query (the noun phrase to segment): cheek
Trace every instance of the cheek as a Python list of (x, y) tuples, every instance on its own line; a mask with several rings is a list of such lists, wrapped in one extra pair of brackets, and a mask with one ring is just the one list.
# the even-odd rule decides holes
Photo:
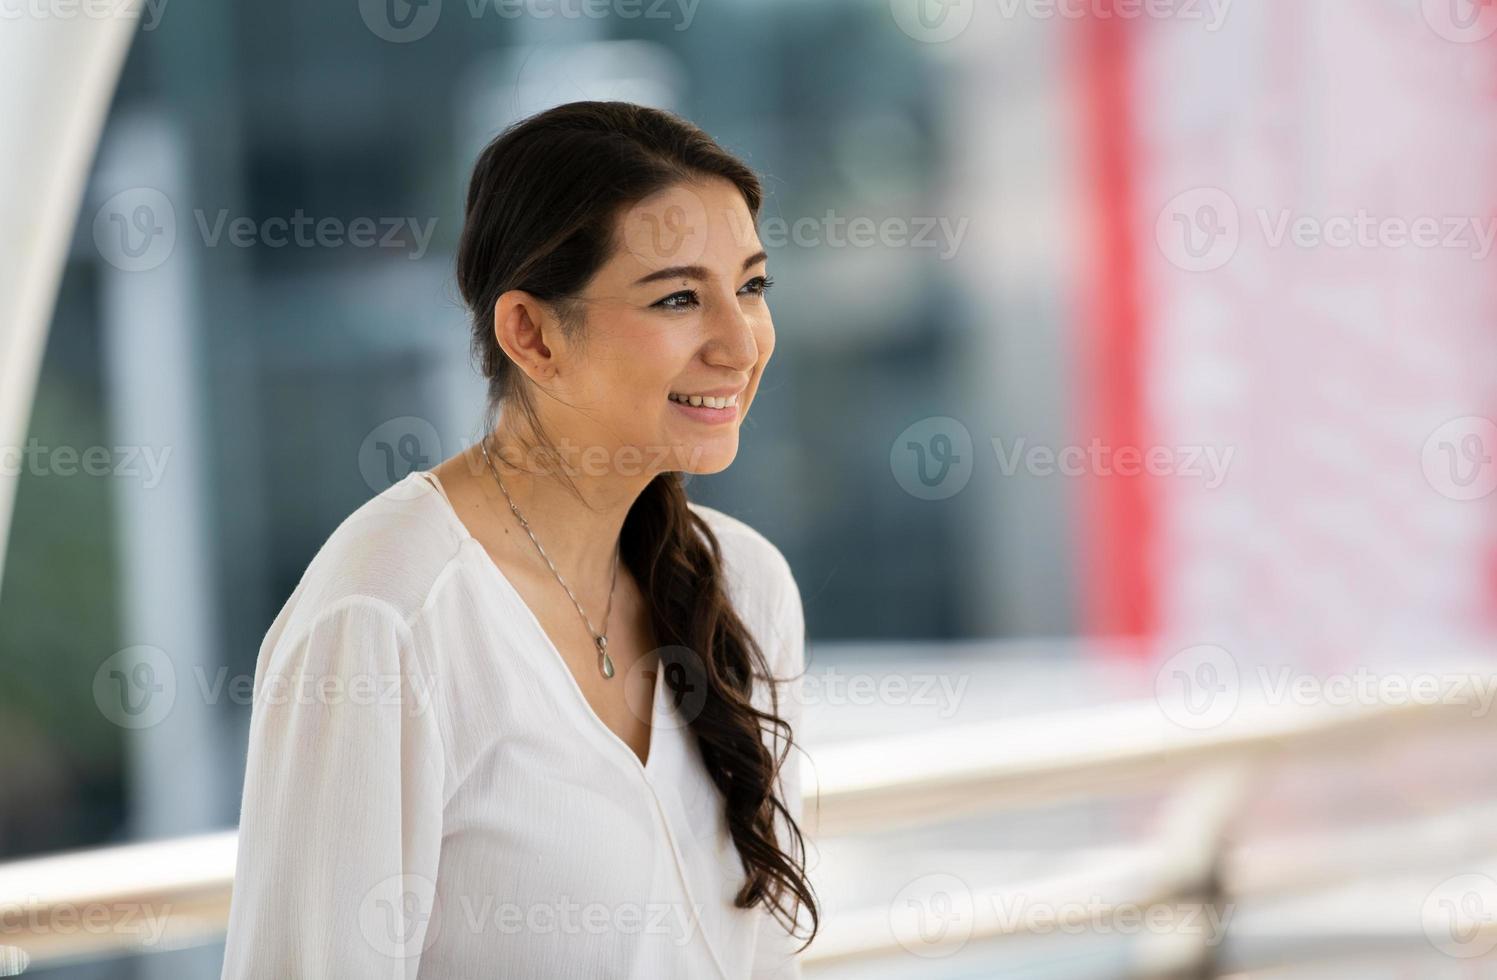
[(759, 366), (763, 366), (773, 352), (776, 341), (776, 334), (772, 319), (767, 312), (756, 322), (754, 332), (758, 348), (759, 358)]
[(632, 416), (642, 424), (649, 424), (653, 416), (665, 410), (665, 394), (690, 363), (695, 349), (691, 335), (681, 331), (656, 328), (633, 329), (609, 354), (614, 367), (611, 372), (613, 388), (611, 402), (619, 417), (628, 418)]
[(748, 390), (749, 400), (745, 407), (745, 413), (750, 408), (757, 396), (757, 391), (768, 361), (773, 353), (776, 341), (775, 331), (771, 320), (766, 314), (760, 322), (755, 323), (754, 334), (758, 357), (752, 372)]

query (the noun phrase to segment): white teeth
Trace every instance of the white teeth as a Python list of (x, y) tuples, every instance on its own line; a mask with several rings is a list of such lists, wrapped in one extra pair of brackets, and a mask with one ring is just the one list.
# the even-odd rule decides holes
[(720, 409), (737, 405), (738, 395), (720, 397), (704, 396), (689, 396), (672, 393), (668, 396), (671, 400), (694, 406)]

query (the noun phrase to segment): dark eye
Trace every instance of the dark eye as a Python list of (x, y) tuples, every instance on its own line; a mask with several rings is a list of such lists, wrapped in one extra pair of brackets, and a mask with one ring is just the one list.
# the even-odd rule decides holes
[(770, 277), (766, 275), (756, 277), (752, 279), (741, 288), (740, 293), (746, 293), (752, 295), (764, 295), (774, 284), (774, 280)]
[(678, 310), (689, 309), (697, 305), (698, 299), (696, 292), (692, 290), (682, 290), (658, 301), (652, 305), (661, 308)]

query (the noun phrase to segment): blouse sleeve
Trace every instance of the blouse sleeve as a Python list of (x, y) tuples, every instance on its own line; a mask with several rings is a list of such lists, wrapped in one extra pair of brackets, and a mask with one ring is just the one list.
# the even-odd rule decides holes
[(441, 923), (434, 899), (441, 835), (445, 764), (436, 712), (434, 678), (419, 668), (407, 624), (394, 608), (374, 599), (354, 595), (331, 606), (297, 634), (279, 640), (257, 667), (223, 980), (275, 977), (348, 978), (352, 980), (410, 980)]
[[(783, 682), (777, 685), (780, 716), (791, 725), (794, 743), (781, 770), (780, 797), (799, 825), (803, 814), (801, 775), (802, 769), (801, 721), (803, 703), (801, 678), (805, 661), (805, 629), (802, 599), (792, 579), (771, 626), (778, 646), (779, 657), (771, 656), (775, 664), (774, 674)], [(806, 925), (800, 925), (800, 937), (790, 935), (779, 919), (765, 911), (760, 917), (751, 976), (754, 980), (801, 980), (802, 970), (796, 951), (804, 942)], [(781, 847), (789, 853), (790, 842), (783, 827), (779, 827)]]

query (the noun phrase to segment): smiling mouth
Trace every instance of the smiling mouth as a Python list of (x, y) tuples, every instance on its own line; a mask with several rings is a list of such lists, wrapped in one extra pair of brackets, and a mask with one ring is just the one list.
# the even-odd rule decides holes
[(688, 406), (720, 409), (735, 408), (738, 403), (738, 395), (718, 396), (683, 395), (671, 392), (668, 397), (671, 401)]
[(734, 423), (740, 416), (739, 393), (719, 396), (699, 395), (688, 396), (670, 392), (668, 398), (679, 414), (695, 422), (710, 426), (719, 426)]

